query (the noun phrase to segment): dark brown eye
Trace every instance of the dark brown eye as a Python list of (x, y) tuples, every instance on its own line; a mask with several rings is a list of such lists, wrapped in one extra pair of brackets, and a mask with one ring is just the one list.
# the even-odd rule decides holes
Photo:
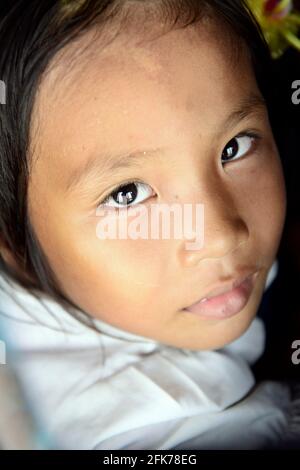
[(153, 194), (153, 191), (149, 185), (136, 181), (138, 182), (131, 182), (124, 184), (120, 186), (115, 190), (110, 193), (101, 204), (103, 206), (107, 206), (113, 208), (120, 209), (135, 205), (145, 201), (147, 199)]
[(225, 147), (222, 153), (222, 162), (225, 163), (241, 157), (247, 154), (251, 148), (254, 138), (253, 136), (243, 135), (245, 136), (236, 137), (230, 140)]
[(138, 193), (137, 187), (135, 183), (131, 183), (129, 184), (124, 185), (126, 186), (121, 187), (112, 193), (112, 198), (117, 204), (124, 205), (126, 206), (134, 201)]

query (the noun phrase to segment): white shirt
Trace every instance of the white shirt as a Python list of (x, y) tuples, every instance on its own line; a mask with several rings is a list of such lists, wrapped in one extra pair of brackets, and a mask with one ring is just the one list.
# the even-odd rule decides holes
[[(262, 321), (256, 317), (246, 332), (238, 339), (219, 350), (195, 351), (167, 346), (150, 339), (126, 332), (100, 320), (94, 322), (101, 331), (96, 331), (83, 324), (73, 317), (54, 301), (47, 298), (40, 301), (16, 284), (9, 285), (0, 275), (0, 319), (6, 339), (10, 343), (18, 376), (29, 397), (33, 411), (39, 423), (54, 438), (55, 448), (72, 449), (165, 449), (249, 449), (272, 445), (282, 434), (287, 421), (286, 409), (290, 401), (289, 389), (285, 386), (274, 382), (264, 382), (256, 386), (251, 366), (260, 356), (264, 349), (265, 335)], [(270, 270), (265, 289), (269, 286), (277, 272), (277, 261)]]

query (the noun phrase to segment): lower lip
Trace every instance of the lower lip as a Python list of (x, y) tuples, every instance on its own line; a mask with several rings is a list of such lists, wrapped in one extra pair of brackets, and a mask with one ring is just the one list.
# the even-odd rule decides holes
[(199, 302), (185, 309), (187, 311), (198, 315), (198, 316), (215, 319), (225, 319), (233, 316), (237, 314), (246, 306), (254, 288), (254, 282), (258, 274), (258, 271), (247, 278), (240, 284), (230, 291), (221, 295), (216, 296), (202, 302)]

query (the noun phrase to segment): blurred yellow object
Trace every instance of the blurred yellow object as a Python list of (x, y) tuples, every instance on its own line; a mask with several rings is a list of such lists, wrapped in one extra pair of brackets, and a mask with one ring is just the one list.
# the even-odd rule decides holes
[(270, 48), (271, 54), (273, 58), (277, 58), (281, 56), (286, 49), (291, 46), (300, 51), (300, 39), (298, 35), (300, 27), (300, 13), (294, 9), (292, 0), (247, 0), (248, 5), (261, 27), (267, 42)]

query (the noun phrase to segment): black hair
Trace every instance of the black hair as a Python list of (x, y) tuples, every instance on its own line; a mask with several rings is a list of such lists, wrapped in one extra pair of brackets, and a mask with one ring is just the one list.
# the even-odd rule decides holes
[(149, 7), (148, 13), (153, 12), (153, 17), (163, 21), (173, 27), (185, 27), (199, 21), (206, 15), (214, 16), (227, 26), (240, 41), (235, 41), (238, 45), (242, 44), (246, 45), (251, 55), (254, 69), (259, 87), (268, 105), (272, 105), (270, 90), (270, 80), (271, 61), (269, 52), (259, 27), (244, 1), (239, 0), (9, 0), (1, 0), (0, 9), (0, 78), (6, 85), (6, 105), (0, 105), (0, 249), (12, 253), (17, 265), (18, 269), (5, 261), (4, 256), (0, 255), (0, 272), (36, 295), (45, 294), (67, 307), (74, 307), (71, 301), (65, 297), (59, 286), (56, 278), (35, 234), (28, 215), (27, 206), (27, 188), (30, 171), (29, 139), (30, 135), (31, 117), (36, 94), (43, 75), (51, 61), (62, 48), (76, 40), (89, 30), (96, 26), (100, 29), (106, 25), (118, 23), (121, 29), (137, 6)]

